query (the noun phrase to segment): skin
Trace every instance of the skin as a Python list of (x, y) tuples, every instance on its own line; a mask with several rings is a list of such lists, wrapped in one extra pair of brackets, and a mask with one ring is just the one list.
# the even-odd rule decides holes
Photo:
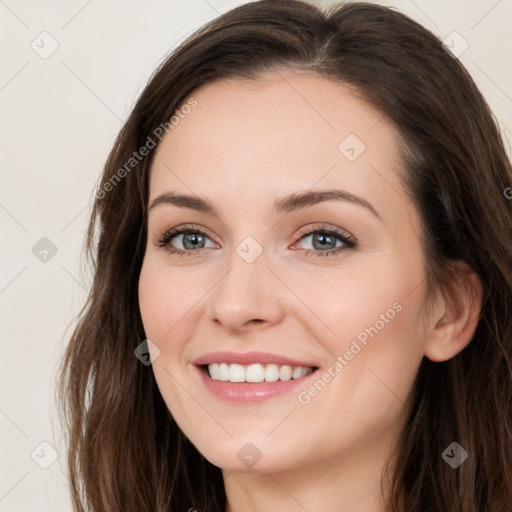
[[(418, 214), (401, 183), (396, 130), (383, 116), (352, 95), (349, 89), (311, 72), (285, 70), (264, 75), (257, 82), (234, 79), (219, 81), (194, 91), (198, 104), (159, 144), (151, 170), (149, 203), (165, 192), (173, 191), (207, 198), (218, 210), (217, 217), (166, 203), (149, 209), (147, 246), (139, 283), (140, 309), (146, 334), (161, 352), (151, 365), (162, 396), (181, 429), (204, 456), (224, 472), (229, 511), (303, 510), (344, 511), (386, 512), (380, 489), (383, 466), (395, 451), (414, 380), (424, 355), (438, 362), (455, 356), (470, 340), (476, 325), (480, 284), (474, 274), (461, 270), (467, 289), (451, 289), (432, 298), (432, 314), (425, 317), (427, 299)], [(261, 403), (228, 403), (209, 394), (190, 363), (202, 354), (219, 350), (268, 352), (314, 362), (325, 373), (358, 336), (397, 303), (402, 307), (348, 363), (305, 405), (297, 397), (314, 383)], [(349, 201), (327, 201), (284, 214), (272, 210), (275, 199), (300, 191), (342, 189), (370, 203), (378, 214)], [(314, 257), (325, 249), (313, 244), (313, 234), (300, 240), (301, 229), (319, 225), (340, 228), (357, 240), (357, 246), (329, 256)], [(186, 249), (181, 235), (168, 244), (198, 254), (182, 258), (153, 243), (170, 228), (192, 223), (208, 233), (202, 249)], [(337, 147), (350, 134), (355, 134), (367, 148), (352, 162)], [(250, 235), (264, 252), (249, 264), (235, 250)], [(236, 455), (248, 442), (257, 447), (262, 457), (249, 468)]]

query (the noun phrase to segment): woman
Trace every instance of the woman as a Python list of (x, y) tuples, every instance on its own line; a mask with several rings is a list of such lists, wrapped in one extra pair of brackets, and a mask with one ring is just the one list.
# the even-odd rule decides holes
[(95, 263), (94, 285), (68, 348), (61, 375), (62, 406), (69, 426), (69, 466), (75, 510), (192, 511), (322, 510), (499, 512), (512, 509), (512, 338), (511, 203), (506, 192), (512, 185), (511, 165), (490, 110), (466, 71), (433, 34), (397, 11), (365, 3), (341, 4), (327, 13), (300, 1), (252, 1), (227, 13), (197, 31), (165, 60), (143, 91), (106, 162), (89, 227), (87, 248)]

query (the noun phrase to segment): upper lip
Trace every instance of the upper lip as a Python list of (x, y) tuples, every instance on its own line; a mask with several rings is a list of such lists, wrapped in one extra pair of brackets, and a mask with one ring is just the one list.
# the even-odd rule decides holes
[(204, 354), (193, 361), (193, 364), (198, 365), (206, 365), (214, 363), (221, 363), (246, 365), (259, 363), (266, 364), (288, 365), (292, 366), (311, 367), (316, 368), (316, 365), (307, 361), (291, 359), (291, 358), (275, 354), (262, 352), (247, 352), (243, 353), (227, 351), (221, 351)]

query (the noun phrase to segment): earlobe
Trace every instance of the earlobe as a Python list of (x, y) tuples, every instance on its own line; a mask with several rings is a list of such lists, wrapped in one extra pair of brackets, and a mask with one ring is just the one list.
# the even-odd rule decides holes
[(482, 302), (482, 285), (479, 276), (465, 262), (458, 262), (451, 267), (452, 271), (449, 282), (440, 292), (439, 303), (437, 310), (438, 314), (431, 319), (431, 326), (425, 344), (425, 357), (434, 362), (441, 362), (452, 358), (465, 348), (471, 341), (479, 321)]

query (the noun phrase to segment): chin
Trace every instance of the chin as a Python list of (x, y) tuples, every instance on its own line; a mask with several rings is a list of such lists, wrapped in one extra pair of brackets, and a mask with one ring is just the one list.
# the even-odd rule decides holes
[(297, 451), (279, 450), (279, 447), (268, 441), (252, 441), (246, 436), (243, 438), (235, 438), (230, 440), (222, 445), (217, 442), (214, 451), (211, 443), (205, 443), (205, 446), (194, 444), (199, 452), (212, 464), (223, 470), (228, 471), (256, 474), (276, 473), (290, 469), (299, 464)]

